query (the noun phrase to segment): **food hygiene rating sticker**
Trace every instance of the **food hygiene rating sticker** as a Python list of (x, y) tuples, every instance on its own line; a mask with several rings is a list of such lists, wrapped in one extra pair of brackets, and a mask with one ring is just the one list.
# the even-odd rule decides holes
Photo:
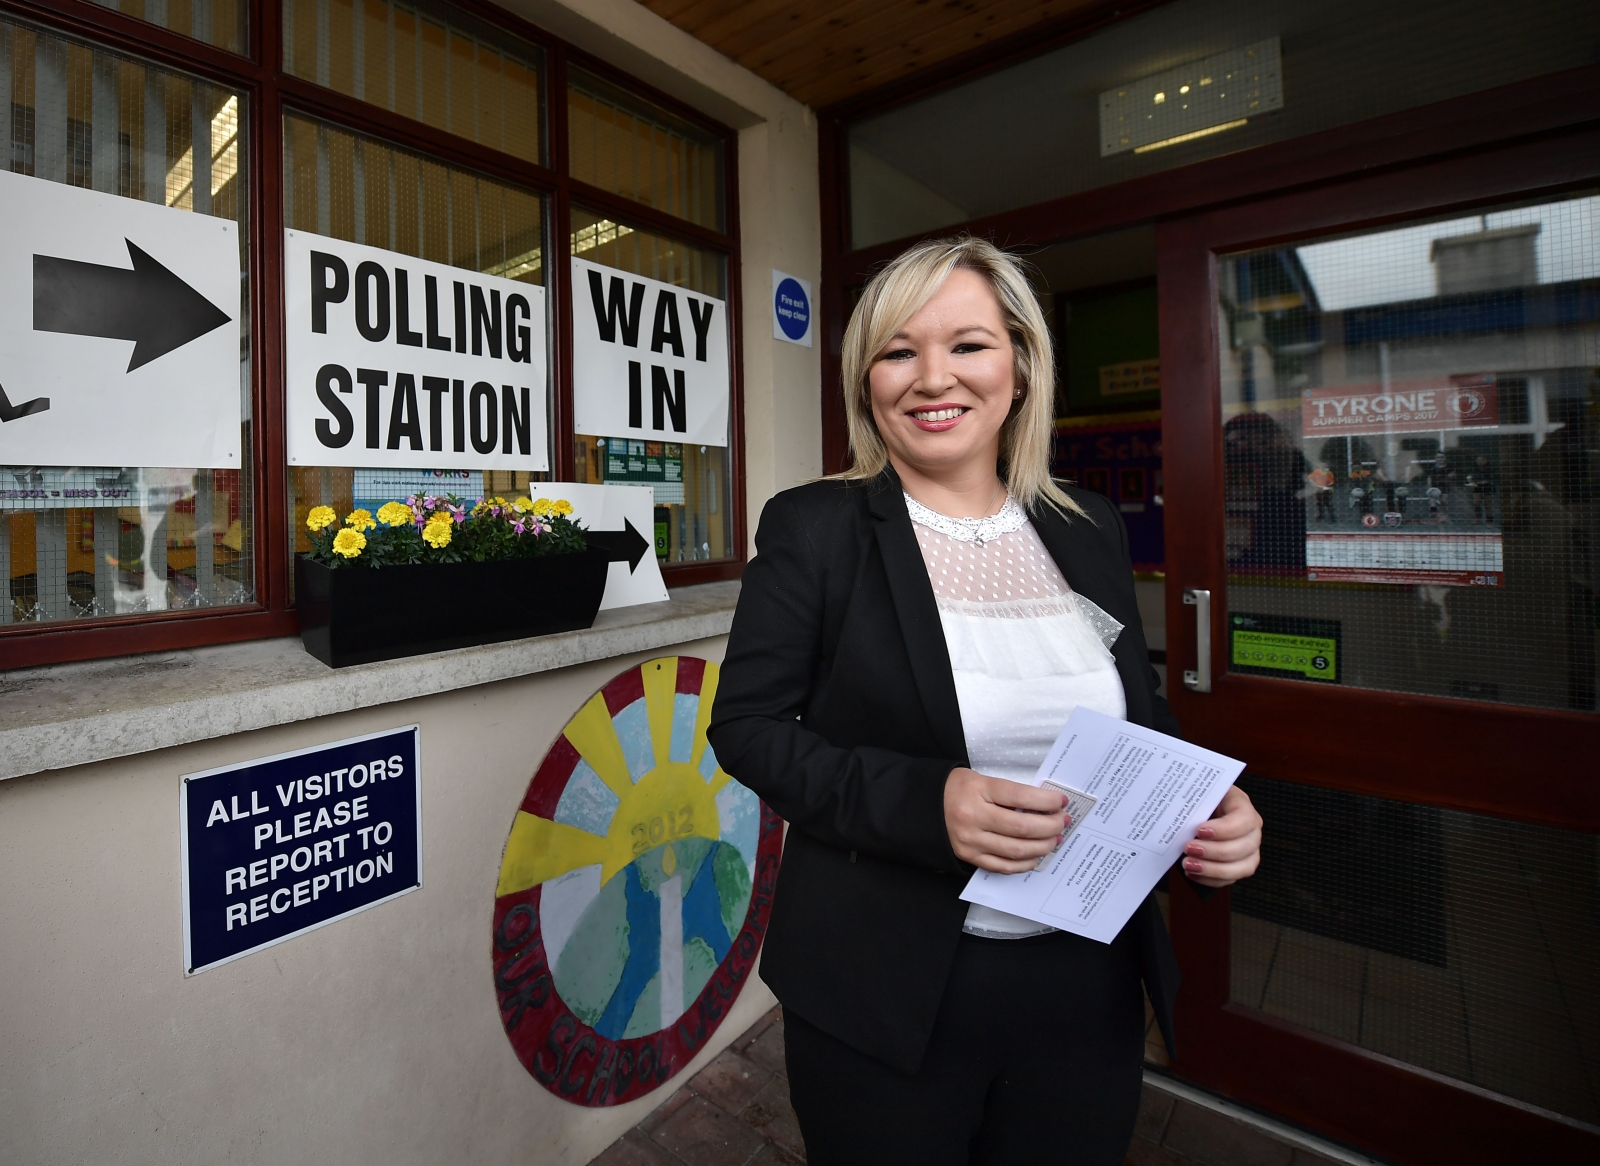
[(1249, 674), (1283, 676), (1287, 675), (1329, 683), (1339, 683), (1340, 628), (1337, 621), (1322, 621), (1240, 613), (1230, 613), (1230, 671)]

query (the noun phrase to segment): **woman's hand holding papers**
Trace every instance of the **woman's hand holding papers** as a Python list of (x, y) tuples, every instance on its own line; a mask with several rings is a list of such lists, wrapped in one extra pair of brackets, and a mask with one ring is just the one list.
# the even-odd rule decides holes
[[(1185, 875), (1196, 883), (1213, 888), (1225, 887), (1254, 874), (1259, 864), (1263, 820), (1245, 793), (1237, 785), (1229, 788), (1211, 819), (1197, 829), (1195, 840), (1186, 845), (1182, 865)], [(946, 802), (948, 819), (949, 792), (947, 784)]]
[(949, 839), (958, 858), (981, 869), (1006, 874), (1027, 872), (1054, 848), (1069, 823), (1064, 808), (1068, 799), (1055, 791), (982, 775), (968, 768), (956, 768), (948, 776), (944, 793), (944, 812)]

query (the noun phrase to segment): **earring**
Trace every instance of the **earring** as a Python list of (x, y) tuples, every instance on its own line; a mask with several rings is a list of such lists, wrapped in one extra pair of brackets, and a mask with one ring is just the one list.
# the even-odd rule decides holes
[(1019, 399), (1023, 396), (1023, 391), (1020, 389), (1015, 390), (1013, 395), (1015, 399)]

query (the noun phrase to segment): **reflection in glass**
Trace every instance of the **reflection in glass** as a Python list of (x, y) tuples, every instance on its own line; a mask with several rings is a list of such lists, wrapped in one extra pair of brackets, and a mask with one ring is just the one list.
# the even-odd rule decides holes
[[(543, 201), (535, 194), (382, 142), (292, 114), (284, 122), (284, 194), (285, 226), (537, 285), (544, 284)], [(549, 474), (514, 471), (417, 470), (405, 471), (290, 466), (291, 536), (296, 553), (310, 550), (303, 520), (313, 505), (332, 505), (342, 516), (357, 506), (374, 506), (420, 491), (474, 498), (527, 491), (529, 481), (547, 479)]]
[[(667, 563), (725, 559), (738, 553), (732, 539), (729, 455), (725, 447), (639, 441), (609, 435), (576, 435), (575, 440), (575, 477), (580, 481), (650, 485), (656, 493), (655, 537), (657, 556)], [(574, 256), (676, 285), (726, 301), (726, 257), (645, 230), (630, 228), (574, 206), (572, 213), (572, 247)]]
[(574, 178), (703, 226), (724, 230), (722, 139), (585, 71), (573, 69), (568, 77), (569, 171)]
[(177, 33), (237, 54), (246, 52), (246, 30), (249, 13), (248, 0), (91, 0), (96, 4), (151, 23)]
[(285, 72), (529, 162), (542, 162), (541, 125), (540, 49), (451, 6), (434, 0), (407, 3), (384, 0), (285, 0), (283, 7), (283, 51)]
[[(249, 287), (245, 249), (249, 231), (241, 229), (239, 317), (242, 329), (239, 390), (243, 401), (242, 468), (238, 469), (0, 465), (0, 625), (243, 604), (253, 601)], [(0, 21), (0, 164), (15, 173), (245, 224), (246, 112), (242, 94), (9, 21)], [(149, 19), (148, 10), (121, 9)], [(214, 11), (236, 11), (221, 3)]]
[(1230, 639), (1225, 653), (1234, 671), (1406, 692), (1576, 710), (1596, 709), (1596, 598), (1600, 580), (1600, 379), (1600, 198), (1588, 196), (1219, 257), (1218, 290)]
[(1246, 776), (1241, 782), (1268, 822), (1260, 873), (1231, 890), (1231, 1001), (1304, 1028), (1592, 1124), (1600, 1122), (1593, 1054), (1600, 1041), (1600, 940), (1594, 835)]
[[(1400, 10), (1386, 0), (1171, 0), (1056, 49), (862, 119), (848, 127), (851, 246), (861, 248), (1157, 173), (1223, 155), (1591, 64), (1600, 28), (1600, 7), (1586, 0), (1541, 0), (1513, 7), (1484, 0), (1412, 0)], [(1281, 40), (1283, 104), (1270, 112), (1246, 109), (1221, 122), (1226, 132), (1181, 133), (1143, 149), (1101, 154), (1105, 94), (1140, 93), (1139, 80), (1273, 38)], [(1171, 92), (1156, 110), (1181, 111), (1184, 95)]]

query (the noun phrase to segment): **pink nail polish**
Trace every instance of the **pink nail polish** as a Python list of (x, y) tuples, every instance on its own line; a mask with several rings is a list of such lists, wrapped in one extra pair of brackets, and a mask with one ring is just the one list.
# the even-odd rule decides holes
[(1203, 868), (1203, 864), (1195, 859), (1190, 859), (1186, 858), (1183, 863), (1184, 870), (1194, 873), (1199, 873)]
[(1203, 858), (1205, 852), (1203, 846), (1192, 842), (1185, 847), (1185, 854), (1198, 858)]
[(1064, 818), (1065, 825), (1070, 826), (1073, 820), (1070, 815), (1066, 815)]
[(1208, 826), (1202, 826), (1196, 829), (1196, 837), (1200, 839), (1214, 839), (1215, 835), (1213, 829)]

